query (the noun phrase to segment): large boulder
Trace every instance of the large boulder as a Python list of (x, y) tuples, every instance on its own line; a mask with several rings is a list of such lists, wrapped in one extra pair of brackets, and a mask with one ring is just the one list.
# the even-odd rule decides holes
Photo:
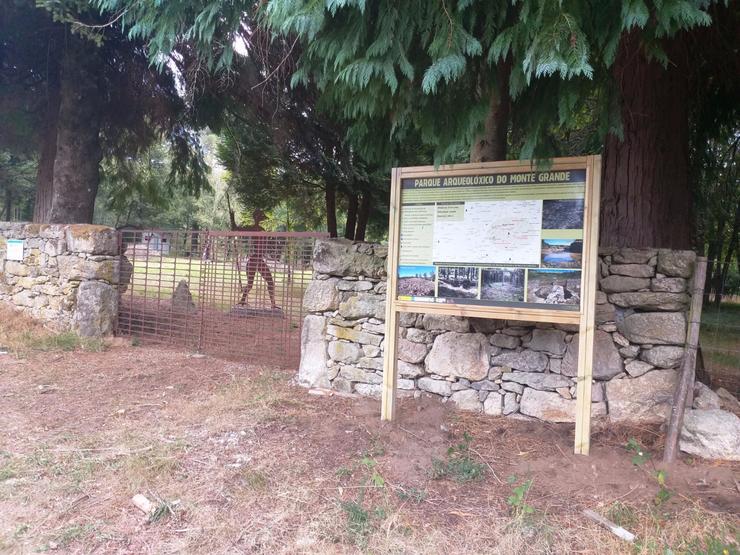
[(696, 257), (696, 253), (692, 251), (679, 251), (667, 249), (660, 249), (658, 252), (657, 269), (658, 272), (667, 276), (673, 277), (690, 278), (693, 274)]
[(386, 274), (386, 251), (378, 246), (365, 243), (356, 243), (347, 239), (338, 239), (318, 239), (315, 244), (313, 254), (313, 268), (317, 273), (339, 276), (356, 276), (361, 275), (372, 278), (383, 278)]
[(676, 312), (668, 313), (658, 312), (633, 313), (625, 317), (619, 324), (619, 330), (630, 342), (640, 344), (657, 344), (680, 345), (684, 344), (686, 336), (686, 320), (683, 313)]
[(340, 300), (340, 294), (337, 288), (338, 278), (329, 278), (331, 279), (319, 280), (314, 279), (310, 282), (304, 293), (303, 302), (303, 309), (307, 312), (319, 312), (332, 311), (338, 308)]
[(610, 302), (622, 308), (634, 308), (642, 310), (661, 311), (678, 311), (685, 310), (690, 300), (689, 296), (685, 293), (675, 293), (646, 291), (644, 292), (628, 292), (612, 294), (608, 297)]
[(565, 340), (566, 334), (564, 331), (556, 329), (533, 329), (532, 339), (527, 346), (530, 349), (549, 353), (555, 355), (563, 355), (566, 350), (566, 345)]
[(451, 383), (447, 381), (438, 380), (428, 377), (422, 377), (417, 380), (417, 385), (420, 390), (443, 396), (450, 396), (452, 393)]
[(423, 362), (427, 354), (428, 350), (426, 344), (413, 342), (403, 338), (399, 338), (398, 343), (398, 358), (402, 361), (414, 364)]
[(673, 368), (678, 366), (684, 358), (684, 347), (660, 345), (647, 349), (643, 349), (640, 353), (640, 359), (654, 366), (661, 368)]
[(90, 337), (99, 337), (109, 335), (114, 332), (118, 311), (118, 293), (116, 287), (107, 283), (96, 281), (86, 281), (81, 283), (77, 290), (76, 304), (73, 316), (73, 327), (81, 336)]
[[(527, 387), (521, 397), (519, 411), (523, 414), (549, 422), (574, 422), (575, 420), (577, 401), (565, 399), (557, 393), (536, 390)], [(592, 417), (603, 417), (606, 413), (606, 407), (604, 403), (592, 403), (591, 408), (591, 413)]]
[(706, 385), (696, 380), (694, 388), (693, 402), (692, 407), (695, 409), (705, 410), (718, 409), (722, 408), (722, 405), (720, 397)]
[(172, 306), (173, 312), (180, 313), (192, 313), (197, 311), (187, 280), (181, 279), (173, 292), (172, 301)]
[(493, 357), (491, 361), (492, 365), (498, 367), (506, 367), (524, 372), (544, 372), (547, 367), (548, 357), (544, 354), (536, 351), (528, 350), (524, 350), (520, 352), (506, 352)]
[(314, 387), (329, 388), (329, 383), (327, 372), (327, 364), (328, 358), (326, 336), (326, 321), (323, 316), (313, 315), (307, 315), (304, 319), (301, 334), (301, 356), (297, 382), (306, 387)]
[(428, 373), (444, 376), (465, 378), (471, 381), (478, 381), (483, 379), (488, 375), (489, 365), (489, 346), (485, 335), (477, 333), (446, 332), (436, 337), (431, 350), (425, 360), (425, 366)]
[(73, 253), (82, 253), (92, 255), (114, 255), (118, 254), (118, 239), (116, 230), (105, 226), (85, 224), (74, 224), (66, 227), (65, 233), (66, 239), (67, 251)]
[(655, 267), (648, 264), (612, 264), (609, 268), (610, 273), (624, 276), (645, 278), (654, 276), (655, 272)]
[(451, 331), (464, 333), (470, 330), (469, 319), (455, 316), (432, 314), (423, 314), (423, 326), (425, 330), (439, 331)]
[(483, 409), (483, 405), (480, 401), (479, 396), (477, 391), (469, 389), (465, 390), (457, 391), (451, 394), (450, 399), (458, 409), (468, 411), (479, 412)]
[[(607, 380), (617, 375), (623, 371), (623, 361), (610, 334), (601, 330), (596, 330), (594, 336), (594, 347), (592, 369), (592, 378), (600, 380)], [(560, 370), (561, 374), (572, 377), (577, 376), (578, 368), (579, 338), (580, 334), (576, 334), (568, 345)]]
[(690, 410), (685, 413), (679, 444), (681, 451), (707, 459), (715, 459), (735, 461), (740, 461), (740, 418), (731, 412), (717, 409), (709, 410)]
[(363, 350), (358, 344), (344, 341), (330, 341), (328, 345), (328, 353), (331, 359), (335, 361), (347, 364), (358, 362), (363, 356)]
[(558, 374), (551, 374), (524, 372), (508, 372), (503, 374), (502, 379), (505, 382), (513, 382), (540, 390), (549, 390), (553, 391), (558, 388), (568, 388), (574, 384), (569, 378)]
[(674, 393), (678, 377), (674, 370), (655, 370), (636, 378), (611, 380), (606, 385), (606, 395), (609, 408), (609, 415), (612, 422), (641, 424), (646, 423), (661, 423), (665, 422), (670, 413)]
[(338, 312), (344, 319), (353, 320), (363, 318), (374, 318), (381, 320), (385, 320), (385, 297), (371, 293), (358, 293), (348, 298), (339, 305)]
[(648, 264), (657, 254), (657, 250), (646, 248), (640, 249), (626, 247), (628, 248), (622, 248), (613, 253), (612, 258), (614, 264)]
[(601, 290), (607, 293), (615, 293), (633, 291), (637, 291), (641, 289), (647, 289), (650, 285), (650, 278), (641, 278), (616, 275), (611, 275), (600, 280)]

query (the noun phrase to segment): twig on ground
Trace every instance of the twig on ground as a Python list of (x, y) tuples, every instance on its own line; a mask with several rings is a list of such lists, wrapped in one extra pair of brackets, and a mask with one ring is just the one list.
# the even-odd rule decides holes
[(583, 509), (583, 515), (609, 530), (618, 537), (628, 542), (632, 543), (635, 539), (635, 535), (618, 525), (597, 513), (589, 509)]

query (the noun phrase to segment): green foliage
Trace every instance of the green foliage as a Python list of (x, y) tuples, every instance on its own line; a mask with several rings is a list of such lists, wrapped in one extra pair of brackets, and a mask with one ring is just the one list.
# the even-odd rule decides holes
[(470, 454), (470, 445), (472, 438), (465, 432), (462, 442), (448, 448), (447, 455), (445, 460), (434, 458), (432, 460), (432, 479), (450, 478), (461, 483), (478, 480), (482, 479), (485, 475), (485, 466), (473, 460)]
[(633, 465), (639, 466), (643, 465), (651, 459), (651, 454), (642, 446), (639, 443), (635, 438), (629, 438), (629, 439), (625, 447), (628, 451), (634, 453), (634, 454), (631, 460)]
[(517, 476), (510, 476), (507, 480), (512, 487), (512, 494), (506, 499), (509, 506), (513, 517), (520, 519), (534, 514), (535, 510), (532, 506), (526, 503), (527, 495), (533, 483), (531, 478), (526, 480), (515, 486), (514, 485), (517, 481)]
[(656, 471), (656, 479), (659, 486), (659, 490), (655, 497), (653, 501), (656, 506), (662, 505), (665, 502), (672, 497), (673, 493), (666, 486), (666, 476), (665, 471), (661, 470)]

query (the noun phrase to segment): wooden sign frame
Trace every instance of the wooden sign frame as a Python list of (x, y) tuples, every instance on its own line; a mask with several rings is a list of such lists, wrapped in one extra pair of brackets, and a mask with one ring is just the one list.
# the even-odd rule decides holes
[(398, 331), (400, 312), (428, 313), (455, 316), (569, 324), (579, 324), (579, 340), (575, 429), (575, 453), (588, 455), (590, 446), (591, 394), (594, 333), (595, 299), (598, 265), (598, 243), (601, 160), (600, 155), (553, 159), (546, 171), (586, 169), (584, 202), (583, 253), (581, 271), (581, 301), (579, 310), (568, 311), (543, 308), (486, 306), (482, 305), (405, 301), (398, 300), (397, 289), (400, 243), (401, 179), (427, 177), (441, 177), (479, 175), (486, 172), (525, 172), (538, 171), (532, 162), (508, 161), (449, 165), (436, 168), (432, 166), (393, 168), (391, 179), (385, 348), (381, 414), (382, 420), (394, 420), (396, 408)]

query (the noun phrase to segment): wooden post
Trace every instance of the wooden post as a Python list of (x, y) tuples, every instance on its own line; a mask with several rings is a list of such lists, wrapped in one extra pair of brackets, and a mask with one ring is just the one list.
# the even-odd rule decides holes
[(674, 396), (671, 414), (667, 430), (663, 461), (670, 464), (675, 461), (679, 438), (683, 423), (683, 419), (688, 395), (694, 382), (703, 298), (703, 293), (706, 277), (707, 257), (698, 257), (693, 280), (693, 285), (686, 344), (681, 372)]
[(385, 341), (383, 383), (381, 405), (381, 420), (394, 420), (396, 407), (397, 367), (397, 340), (399, 320), (398, 312), (395, 305), (398, 267), (398, 249), (400, 245), (400, 230), (399, 226), (400, 212), (400, 181), (398, 168), (393, 168), (391, 179), (391, 185), (387, 271), (386, 305), (385, 316)]
[(600, 184), (601, 166), (600, 159), (590, 158), (587, 168), (587, 183), (591, 177), (593, 185), (585, 199), (584, 214), (585, 219), (584, 240), (584, 262), (589, 261), (582, 267), (581, 308), (581, 317), (579, 327), (578, 369), (576, 391), (575, 441), (574, 450), (575, 454), (589, 455), (590, 446), (591, 401), (593, 350), (595, 329), (595, 300), (598, 266), (598, 230), (600, 199)]

